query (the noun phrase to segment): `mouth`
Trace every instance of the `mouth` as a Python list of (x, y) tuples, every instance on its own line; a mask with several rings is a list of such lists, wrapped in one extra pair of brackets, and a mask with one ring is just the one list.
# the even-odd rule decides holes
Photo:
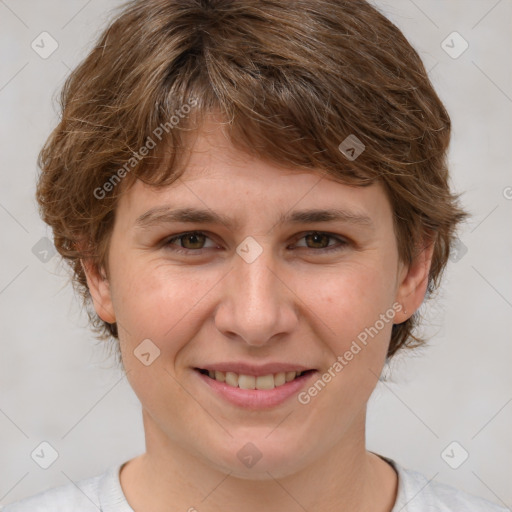
[(270, 373), (265, 375), (258, 375), (240, 374), (229, 371), (210, 370), (201, 368), (194, 368), (194, 370), (206, 376), (210, 379), (224, 384), (230, 387), (248, 390), (270, 390), (284, 386), (289, 383), (297, 380), (301, 380), (305, 378), (315, 371), (314, 369), (301, 371), (290, 371), (274, 373)]

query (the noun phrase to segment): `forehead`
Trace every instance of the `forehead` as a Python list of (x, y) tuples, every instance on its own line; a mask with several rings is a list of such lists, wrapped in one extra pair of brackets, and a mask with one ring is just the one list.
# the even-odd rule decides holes
[(183, 208), (191, 207), (222, 212), (241, 220), (246, 217), (281, 216), (292, 209), (316, 209), (323, 208), (344, 210), (356, 216), (372, 218), (377, 221), (384, 214), (390, 214), (390, 206), (382, 186), (378, 183), (365, 187), (349, 186), (319, 171), (286, 167), (251, 155), (235, 147), (228, 138), (220, 122), (208, 122), (199, 130), (189, 146), (184, 164), (184, 171), (173, 184), (162, 187), (153, 187), (138, 181), (121, 197), (117, 209), (120, 216), (128, 216), (133, 223), (150, 208), (161, 207)]

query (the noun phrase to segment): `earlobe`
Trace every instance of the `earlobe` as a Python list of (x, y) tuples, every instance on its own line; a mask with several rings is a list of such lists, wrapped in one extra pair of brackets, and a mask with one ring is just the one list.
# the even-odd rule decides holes
[(116, 322), (111, 293), (110, 284), (107, 278), (104, 274), (103, 269), (99, 269), (94, 265), (88, 261), (80, 260), (86, 277), (89, 290), (96, 312), (101, 319), (108, 323), (114, 323)]
[(411, 263), (403, 269), (396, 297), (396, 301), (402, 306), (400, 311), (395, 315), (395, 324), (404, 323), (421, 306), (427, 290), (429, 273), (433, 256), (434, 246), (434, 242), (428, 242), (417, 254)]

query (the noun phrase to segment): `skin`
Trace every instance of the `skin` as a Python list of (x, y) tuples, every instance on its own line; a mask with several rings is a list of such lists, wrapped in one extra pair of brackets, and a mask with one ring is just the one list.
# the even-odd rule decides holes
[[(109, 252), (109, 268), (98, 270), (83, 262), (96, 311), (103, 320), (118, 323), (122, 358), (128, 379), (142, 405), (147, 452), (123, 465), (120, 475), (122, 488), (134, 512), (179, 510), (224, 511), (229, 510), (262, 511), (344, 510), (390, 512), (396, 499), (397, 477), (391, 466), (365, 448), (366, 405), (381, 373), (390, 339), (392, 323), (402, 323), (420, 306), (425, 294), (433, 247), (424, 249), (409, 266), (399, 261), (390, 203), (380, 184), (364, 188), (350, 187), (315, 173), (283, 168), (240, 152), (232, 146), (219, 124), (209, 120), (197, 135), (184, 176), (168, 187), (159, 190), (137, 182), (119, 201)], [(293, 397), (271, 410), (247, 411), (216, 397), (192, 369), (220, 361), (293, 362), (325, 373), (361, 333), (397, 302), (402, 309), (306, 406)], [(233, 232), (219, 224), (174, 223), (136, 229), (135, 220), (150, 208), (159, 206), (207, 208), (239, 221)], [(370, 217), (371, 226), (342, 221), (277, 225), (280, 215), (297, 209), (341, 208)], [(136, 347), (147, 337), (160, 349), (160, 355), (147, 367), (133, 354)], [(237, 254), (236, 247), (249, 235), (262, 247), (262, 253), (250, 264)], [(246, 468), (236, 453), (250, 441), (263, 456), (255, 465)], [(170, 237), (201, 229), (208, 237), (191, 240), (186, 237), (163, 244)], [(310, 238), (311, 230), (339, 238)], [(189, 249), (185, 255), (173, 249)], [(339, 247), (328, 253), (324, 247)]]

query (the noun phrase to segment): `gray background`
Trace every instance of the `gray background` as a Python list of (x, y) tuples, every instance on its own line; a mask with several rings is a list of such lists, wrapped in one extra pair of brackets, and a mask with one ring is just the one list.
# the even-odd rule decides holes
[[(510, 262), (512, 239), (509, 220), (512, 207), (510, 160), (512, 98), (511, 73), (511, 0), (400, 0), (375, 3), (400, 27), (420, 53), (440, 95), (451, 114), (454, 126), (450, 160), (455, 189), (464, 193), (463, 201), (474, 217), (461, 230), (459, 259), (450, 263), (442, 292), (436, 302), (423, 309), (433, 338), (427, 348), (400, 356), (384, 374), (389, 378), (379, 384), (369, 404), (368, 447), (428, 476), (512, 507), (512, 371), (511, 317), (512, 297)], [(1, 354), (0, 363), (0, 505), (48, 488), (98, 474), (112, 463), (124, 461), (145, 450), (139, 402), (102, 344), (94, 340), (87, 328), (87, 318), (73, 294), (66, 269), (51, 252), (45, 255), (41, 239), (52, 234), (38, 217), (34, 196), (37, 153), (57, 120), (57, 110), (53, 101), (68, 72), (83, 58), (108, 19), (110, 9), (120, 3), (115, 1), (0, 0), (0, 107), (1, 111), (0, 196), (1, 249), (0, 282)], [(58, 451), (58, 459), (46, 470), (35, 463), (30, 454), (45, 440)], [(455, 30), (469, 43), (469, 48), (456, 60), (447, 54), (440, 43)], [(44, 60), (30, 46), (43, 30), (49, 32), (59, 45), (53, 54)], [(454, 441), (460, 443), (444, 452), (452, 465), (460, 461), (463, 448), (470, 456), (457, 470), (450, 467), (440, 454)], [(462, 46), (453, 38), (447, 42), (457, 50)]]

